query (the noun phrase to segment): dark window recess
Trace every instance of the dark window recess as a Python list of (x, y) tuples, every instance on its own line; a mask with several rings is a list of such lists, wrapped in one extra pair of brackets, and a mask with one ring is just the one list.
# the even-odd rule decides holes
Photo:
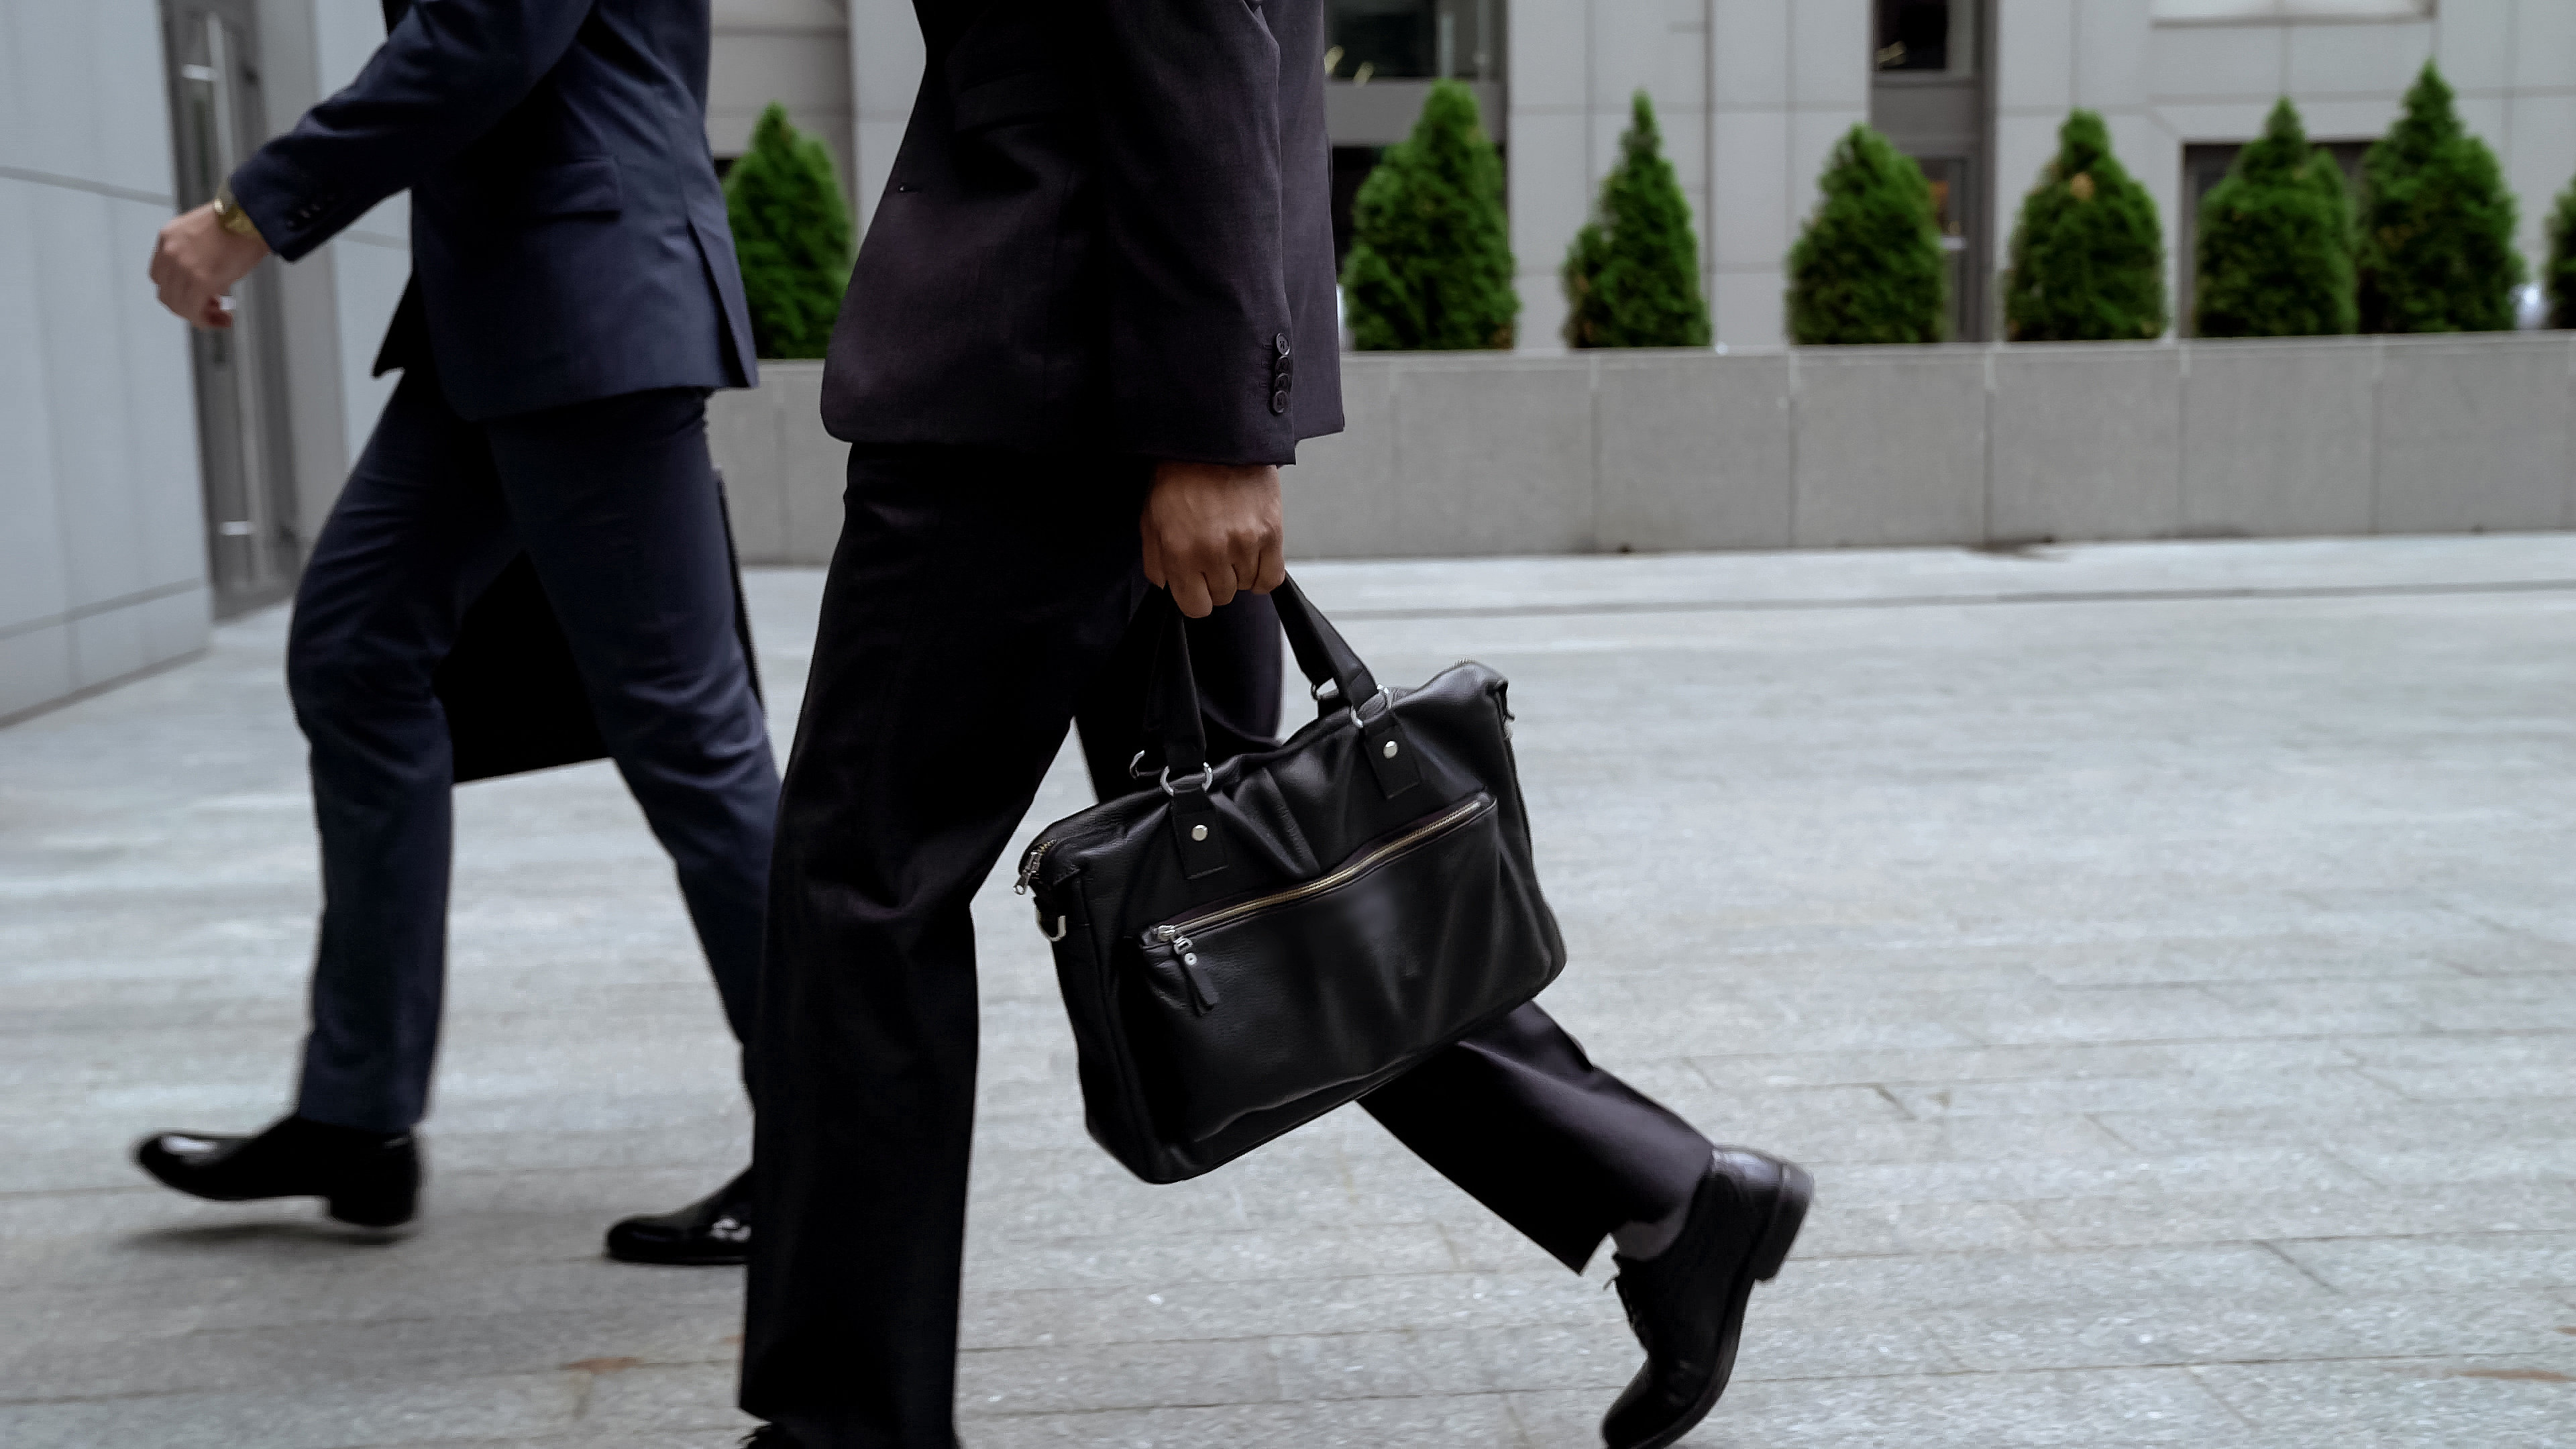
[(1916, 71), (1947, 72), (1951, 67), (1952, 6), (1948, 0), (1877, 0), (1876, 68), (1882, 71)]
[(1352, 245), (1354, 229), (1353, 208), (1358, 191), (1379, 160), (1384, 148), (1372, 146), (1337, 146), (1332, 149), (1332, 221), (1337, 273), (1346, 261)]
[(1342, 51), (1333, 73), (1345, 77), (1357, 75), (1363, 66), (1376, 78), (1415, 78), (1435, 75), (1436, 13), (1433, 5), (1416, 0), (1340, 0), (1334, 7), (1330, 45)]
[(719, 180), (725, 179), (741, 158), (737, 155), (719, 155), (714, 157), (714, 168)]
[(1328, 74), (1338, 79), (1362, 83), (1377, 79), (1424, 79), (1446, 77), (1491, 80), (1499, 74), (1503, 0), (1330, 0), (1326, 61)]

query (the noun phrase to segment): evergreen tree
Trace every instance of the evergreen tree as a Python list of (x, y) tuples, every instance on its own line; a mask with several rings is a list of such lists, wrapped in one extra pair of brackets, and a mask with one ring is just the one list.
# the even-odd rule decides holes
[(1364, 350), (1440, 350), (1507, 349), (1513, 346), (1518, 305), (1503, 202), (1503, 172), (1499, 155), (1483, 129), (1472, 91), (1452, 79), (1434, 83), (1410, 139), (1390, 147), (1357, 192), (1353, 208), (1354, 242), (1343, 273), (1347, 317), (1357, 346)]
[(2309, 147), (2295, 107), (2285, 98), (2272, 111), (2263, 136), (2242, 149), (2228, 174), (2202, 202), (2197, 255), (2196, 332), (2204, 337), (2267, 337), (2347, 334), (2355, 329), (2355, 304), (2351, 211), (2341, 173), (2330, 155)]
[(1632, 123), (1621, 139), (1621, 159), (1603, 183), (1594, 219), (1582, 228), (1569, 249), (1562, 275), (1569, 306), (1563, 337), (1573, 347), (1707, 347), (1711, 338), (1710, 318), (1700, 289), (1698, 248), (1687, 203), (1670, 162), (1663, 156), (1654, 110), (1645, 91), (1633, 96)]
[(2369, 332), (2409, 333), (2511, 330), (2516, 324), (2516, 292), (2525, 278), (2525, 264), (2515, 244), (2517, 205), (2492, 151), (2462, 125), (2451, 89), (2429, 61), (2406, 98), (2404, 113), (2388, 134), (2370, 148), (2363, 161), (2358, 255), (2360, 328)]
[(1788, 317), (1790, 334), (1800, 344), (1925, 343), (1943, 340), (1947, 314), (1947, 270), (1929, 184), (1916, 161), (1897, 151), (1882, 133), (1860, 124), (1839, 141), (1819, 182), (1824, 198), (1789, 255)]
[(2112, 155), (2108, 130), (2098, 113), (2076, 109), (2060, 130), (2061, 149), (2025, 200), (2011, 244), (2011, 271), (2005, 306), (2008, 339), (2018, 341), (2153, 339), (2162, 335), (2167, 324), (2160, 222), (2153, 200)]
[(725, 195), (758, 355), (769, 358), (818, 358), (824, 355), (853, 266), (852, 223), (829, 149), (817, 139), (801, 134), (789, 123), (784, 107), (773, 102), (756, 123), (750, 151), (735, 162), (725, 182)]
[(2545, 285), (2550, 301), (2549, 326), (2561, 329), (2576, 329), (2576, 181), (2572, 181), (2559, 198), (2549, 226), (2549, 248)]

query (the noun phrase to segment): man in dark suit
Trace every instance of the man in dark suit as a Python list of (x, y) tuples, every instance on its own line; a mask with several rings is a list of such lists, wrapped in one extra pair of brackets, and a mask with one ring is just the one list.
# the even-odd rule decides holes
[[(949, 1449), (978, 1022), (970, 906), (1078, 711), (1098, 779), (1116, 766), (1118, 750), (1089, 731), (1149, 583), (1197, 618), (1284, 577), (1278, 474), (1300, 441), (1340, 429), (1322, 64), (1324, 0), (916, 0), (928, 69), (830, 348), (825, 421), (852, 446), (844, 530), (828, 576), (806, 704), (782, 799), (755, 1054), (757, 1207), (741, 1396), (763, 1449)], [(1611, 1449), (1658, 1449), (1687, 1433), (1723, 1391), (1751, 1284), (1775, 1270), (1806, 1208), (1806, 1178), (1792, 1165), (1708, 1139), (1605, 1072), (1534, 1004), (1363, 1099), (1400, 1139), (1571, 1267), (1616, 1238), (1624, 1297), (1648, 1360), (1603, 1424)]]
[[(777, 777), (736, 616), (732, 574), (703, 420), (709, 390), (752, 385), (756, 369), (726, 214), (703, 130), (710, 38), (707, 0), (385, 0), (389, 37), (355, 81), (252, 156), (211, 204), (166, 227), (151, 267), (165, 304), (198, 326), (228, 326), (223, 294), (268, 252), (297, 261), (394, 192), (411, 191), (415, 271), (376, 366), (405, 374), (317, 541), (295, 599), (287, 681), (311, 760), (325, 899), (295, 1113), (255, 1137), (165, 1133), (141, 1144), (142, 1165), (173, 1188), (221, 1201), (317, 1195), (345, 1222), (388, 1227), (414, 1215), (420, 1167), (412, 1131), (425, 1112), (441, 1004), (455, 750), (434, 681), (469, 606), (523, 554), (550, 604), (604, 744), (668, 853), (736, 1037), (750, 1032)], [(740, 1259), (723, 1207), (745, 1193), (739, 1185), (660, 1230), (611, 1238), (623, 1256)]]

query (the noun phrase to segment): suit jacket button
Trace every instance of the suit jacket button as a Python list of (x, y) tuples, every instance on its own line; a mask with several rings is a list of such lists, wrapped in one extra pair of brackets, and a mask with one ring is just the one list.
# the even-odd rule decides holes
[(1288, 389), (1282, 388), (1271, 395), (1271, 411), (1276, 415), (1284, 415), (1289, 408), (1290, 395)]
[(1275, 335), (1274, 344), (1277, 355), (1282, 358), (1288, 357), (1291, 352), (1290, 339), (1284, 331)]

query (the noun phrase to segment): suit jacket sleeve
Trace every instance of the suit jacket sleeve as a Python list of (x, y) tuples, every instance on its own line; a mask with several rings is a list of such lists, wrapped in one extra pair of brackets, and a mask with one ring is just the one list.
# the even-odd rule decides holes
[(415, 0), (352, 85), (309, 110), (294, 129), (263, 146), (230, 178), (236, 198), (273, 250), (289, 262), (299, 259), (486, 132), (535, 87), (569, 51), (594, 0)]
[(1283, 267), (1279, 131), (1280, 53), (1256, 0), (1097, 0), (1105, 14), (1103, 65), (1098, 71), (1104, 219), (1108, 249), (1110, 360), (1116, 433), (1122, 450), (1159, 459), (1227, 463), (1291, 463), (1297, 441), (1287, 392), (1292, 380), (1290, 317)]

